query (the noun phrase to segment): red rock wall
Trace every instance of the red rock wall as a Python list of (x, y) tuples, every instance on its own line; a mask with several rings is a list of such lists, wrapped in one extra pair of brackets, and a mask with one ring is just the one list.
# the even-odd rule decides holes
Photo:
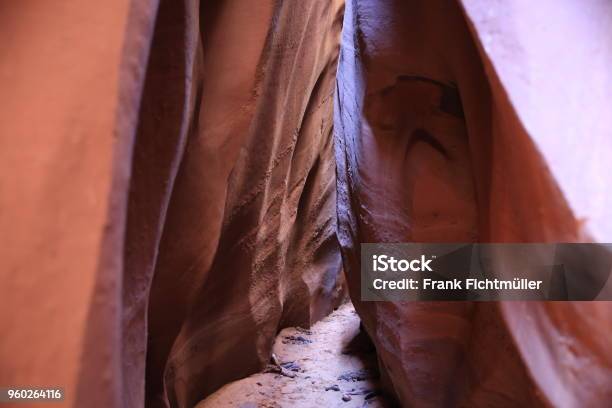
[(275, 333), (285, 325), (307, 325), (328, 313), (343, 298), (343, 281), (335, 231), (335, 168), (331, 133), (333, 94), (342, 12), (340, 1), (160, 1), (110, 1), (102, 9), (90, 2), (63, 0), (55, 2), (4, 2), (0, 7), (0, 31), (7, 42), (0, 52), (0, 84), (4, 98), (0, 111), (0, 152), (5, 170), (0, 177), (0, 227), (6, 233), (1, 249), (0, 323), (7, 334), (0, 341), (0, 383), (64, 386), (67, 406), (101, 407), (157, 405), (191, 406), (224, 383), (256, 371), (267, 363)]
[[(359, 302), (359, 242), (573, 242), (585, 239), (566, 199), (548, 170), (546, 161), (536, 147), (537, 134), (529, 134), (508, 95), (510, 84), (501, 82), (477, 33), (497, 32), (491, 20), (476, 27), (469, 25), (461, 5), (444, 1), (408, 1), (354, 0), (347, 2), (337, 86), (336, 115), (336, 155), (338, 167), (338, 198), (339, 234), (351, 296), (376, 346), (389, 390), (396, 393), (402, 405), (420, 407), (463, 406), (606, 406), (612, 401), (611, 356), (603, 351), (612, 345), (609, 335), (612, 312), (609, 303), (419, 303)], [(523, 63), (520, 52), (503, 62), (517, 66)], [(470, 3), (475, 13), (486, 16), (485, 6)], [(500, 30), (518, 20), (499, 20)], [(488, 9), (490, 13), (508, 11), (500, 5)]]
[[(354, 302), (376, 344), (387, 385), (405, 406), (606, 406), (612, 404), (611, 309), (608, 303), (359, 303), (358, 243), (372, 241), (554, 242), (587, 240), (581, 228), (586, 224), (594, 239), (610, 241), (608, 180), (611, 118), (607, 111), (611, 86), (608, 71), (612, 58), (607, 45), (612, 9), (606, 0), (521, 2), (348, 0), (336, 89), (337, 50), (344, 11), (342, 1), (113, 0), (103, 3), (61, 0), (0, 3), (0, 90), (0, 232), (0, 300), (0, 384), (64, 386), (67, 406), (95, 407), (190, 406), (225, 383), (258, 370), (267, 362), (275, 333), (286, 325), (307, 325), (328, 313), (342, 296), (340, 244)], [(336, 115), (337, 203), (331, 104), (335, 96)]]
[(2, 234), (0, 249), (0, 323), (3, 333), (0, 339), (0, 385), (64, 386), (67, 406), (121, 407), (123, 381), (121, 347), (121, 288), (124, 268), (122, 256), (131, 149), (136, 123), (141, 86), (146, 68), (148, 44), (155, 15), (152, 1), (111, 0), (101, 7), (79, 0), (62, 0), (51, 2), (1, 2), (0, 7), (0, 35), (3, 39), (0, 55), (0, 156), (3, 170), (0, 174), (0, 230)]
[[(201, 44), (194, 44), (193, 81), (199, 82), (187, 100), (194, 106), (181, 123), (186, 140), (161, 232), (150, 299), (147, 380), (147, 400), (169, 400), (173, 406), (191, 406), (221, 385), (259, 370), (269, 361), (271, 346), (278, 329), (290, 325), (306, 326), (327, 314), (340, 301), (342, 293), (341, 261), (335, 234), (335, 170), (331, 132), (334, 82), (341, 22), (341, 2), (248, 2), (202, 2), (200, 13)], [(138, 142), (147, 145), (165, 121), (167, 98), (157, 94), (156, 113), (143, 115), (151, 132), (139, 134)], [(149, 205), (146, 190), (141, 197), (134, 196), (134, 217), (139, 217), (138, 202)], [(166, 60), (176, 51), (159, 49), (161, 62)], [(156, 167), (149, 156), (143, 156), (142, 166)], [(160, 83), (155, 74), (149, 73), (153, 87)], [(140, 233), (138, 221), (133, 233)], [(153, 144), (143, 150), (158, 148)]]

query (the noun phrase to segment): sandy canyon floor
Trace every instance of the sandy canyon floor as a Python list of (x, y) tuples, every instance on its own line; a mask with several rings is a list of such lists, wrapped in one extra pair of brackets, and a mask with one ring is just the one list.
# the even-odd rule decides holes
[(226, 385), (196, 406), (200, 408), (235, 407), (241, 408), (318, 407), (340, 407), (349, 408), (358, 407), (379, 408), (392, 406), (381, 394), (375, 349), (360, 328), (360, 320), (351, 303), (345, 303), (330, 315), (316, 324), (311, 329), (289, 328), (282, 330), (275, 340), (271, 364), (262, 372)]

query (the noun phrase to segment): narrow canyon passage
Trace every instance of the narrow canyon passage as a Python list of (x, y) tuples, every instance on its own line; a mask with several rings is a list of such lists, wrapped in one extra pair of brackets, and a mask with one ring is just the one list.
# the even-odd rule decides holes
[(391, 403), (384, 396), (379, 382), (380, 374), (378, 370), (375, 349), (368, 337), (360, 328), (360, 321), (352, 304), (347, 301), (331, 314), (313, 325), (310, 329), (296, 328), (286, 328), (279, 333), (274, 343), (271, 362), (264, 371), (226, 385), (198, 404), (197, 408), (233, 407), (238, 408), (278, 408), (285, 407), (308, 408), (314, 407), (377, 408), (392, 407)]
[(0, 230), (6, 234), (0, 249), (0, 325), (7, 334), (0, 338), (0, 387), (9, 384), (62, 386), (65, 406), (94, 408), (335, 407), (551, 407), (612, 407), (612, 308), (607, 302), (381, 302), (361, 300), (361, 243), (407, 243), (564, 243), (612, 241), (610, 178), (612, 171), (612, 116), (607, 112), (612, 93), (611, 1), (603, 0), (566, 1), (472, 0), (110, 0), (102, 7), (83, 0), (0, 2), (0, 32), (8, 39), (0, 51), (0, 85), (5, 101), (0, 110), (0, 187)]

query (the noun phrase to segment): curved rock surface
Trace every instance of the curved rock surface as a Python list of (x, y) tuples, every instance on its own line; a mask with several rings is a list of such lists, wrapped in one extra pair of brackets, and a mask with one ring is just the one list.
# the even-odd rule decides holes
[(0, 384), (63, 385), (68, 406), (139, 407), (145, 403), (145, 359), (147, 405), (191, 406), (225, 383), (257, 371), (268, 362), (275, 335), (280, 328), (297, 325), (306, 326), (328, 314), (344, 298), (342, 267), (335, 231), (335, 169), (331, 131), (334, 82), (343, 9), (341, 1), (277, 1), (113, 0), (99, 10), (89, 2), (65, 0), (54, 2), (20, 2), (0, 5), (0, 32), (7, 42), (0, 53), (0, 84), (5, 101), (0, 110), (0, 154), (7, 171), (0, 176), (1, 231), (14, 231), (10, 239), (3, 240), (0, 324), (11, 334), (0, 341)]
[[(611, 358), (609, 333), (612, 322), (612, 309), (607, 302), (573, 303), (418, 303), (360, 302), (359, 242), (573, 242), (589, 239), (571, 209), (582, 207), (566, 200), (575, 196), (575, 183), (562, 180), (562, 189), (553, 177), (559, 174), (559, 144), (572, 142), (577, 154), (587, 157), (594, 146), (577, 144), (576, 138), (550, 142), (556, 125), (561, 133), (568, 134), (554, 118), (566, 111), (542, 107), (538, 115), (528, 111), (532, 106), (519, 73), (540, 72), (526, 56), (534, 57), (542, 42), (529, 40), (530, 32), (537, 36), (542, 27), (519, 24), (523, 15), (545, 15), (549, 2), (524, 7), (518, 2), (488, 4), (466, 0), (463, 5), (440, 1), (408, 1), (353, 0), (347, 2), (338, 77), (336, 108), (336, 153), (338, 168), (338, 202), (339, 234), (351, 297), (377, 347), (388, 388), (394, 390), (403, 406), (426, 407), (457, 406), (483, 407), (550, 406), (578, 407), (608, 405), (612, 400)], [(600, 2), (590, 2), (602, 12), (594, 25), (600, 29), (611, 8)], [(566, 97), (574, 96), (576, 89), (598, 91), (589, 79), (581, 86), (573, 84)], [(561, 30), (562, 22), (540, 22), (549, 30)], [(608, 192), (591, 188), (604, 203), (611, 198)], [(535, 117), (548, 128), (528, 127)], [(536, 83), (545, 93), (554, 81)], [(582, 35), (595, 40), (593, 35), (580, 26)], [(609, 140), (598, 145), (609, 154)], [(606, 231), (607, 225), (596, 224), (598, 231)], [(555, 158), (552, 175), (547, 165)], [(604, 138), (602, 133), (593, 135), (594, 141)], [(569, 12), (570, 3), (559, 6)]]
[[(333, 87), (342, 19), (342, 3), (338, 1), (244, 3), (230, 2), (202, 3), (200, 25), (202, 42), (194, 49), (192, 86), (197, 90), (186, 98), (194, 106), (181, 121), (185, 133), (184, 152), (176, 175), (159, 243), (149, 307), (149, 347), (147, 357), (147, 400), (169, 401), (172, 405), (191, 406), (221, 385), (259, 370), (267, 363), (278, 328), (297, 325), (305, 327), (328, 314), (343, 296), (341, 261), (335, 233), (335, 187), (332, 130)], [(148, 114), (152, 133), (140, 134), (137, 143), (148, 144), (159, 120), (165, 122), (165, 96), (153, 95), (159, 114)], [(141, 170), (139, 166), (155, 166), (154, 155), (135, 163), (135, 175)], [(133, 196), (134, 202), (150, 203), (146, 190), (141, 197)], [(153, 52), (174, 53), (155, 42)], [(160, 83), (154, 71), (149, 73), (153, 85)], [(140, 207), (133, 210), (138, 224)], [(164, 26), (158, 26), (160, 35), (166, 35)]]
[(383, 384), (407, 407), (612, 406), (612, 308), (609, 303), (365, 303), (359, 301), (359, 242), (547, 242), (612, 241), (611, 195), (608, 191), (612, 151), (610, 102), (612, 2), (605, 0), (527, 2), (516, 0), (346, 0), (314, 0), (109, 0), (101, 4), (80, 0), (1, 2), (0, 102), (0, 279), (0, 385), (63, 386), (67, 405), (92, 407), (193, 406), (225, 384), (260, 371), (268, 363), (276, 334), (284, 327), (307, 326), (327, 315), (345, 296), (344, 270), (355, 307), (377, 348)]

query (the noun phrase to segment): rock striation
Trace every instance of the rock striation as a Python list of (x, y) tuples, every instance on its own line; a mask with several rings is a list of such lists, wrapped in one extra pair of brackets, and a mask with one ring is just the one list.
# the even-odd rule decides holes
[[(342, 303), (347, 285), (356, 310), (376, 347), (383, 386), (405, 407), (612, 406), (612, 309), (609, 303), (450, 303), (368, 303), (359, 301), (359, 243), (364, 242), (611, 242), (609, 176), (612, 172), (612, 117), (609, 113), (612, 3), (606, 0), (520, 2), (516, 0), (333, 0), (107, 0), (103, 6), (80, 0), (2, 2), (0, 6), (0, 88), (4, 97), (0, 105), (0, 306), (0, 385), (63, 386), (68, 407), (192, 407), (228, 383), (257, 373), (269, 363), (275, 338), (283, 327), (309, 327)], [(362, 401), (349, 393), (333, 400), (339, 405)]]
[(343, 7), (341, 1), (236, 1), (112, 0), (100, 11), (87, 2), (62, 0), (53, 4), (22, 2), (0, 6), (1, 32), (8, 42), (0, 54), (0, 83), (6, 101), (0, 110), (0, 155), (7, 170), (0, 177), (0, 226), (13, 234), (2, 246), (1, 325), (10, 335), (0, 340), (0, 384), (62, 384), (69, 406), (110, 407), (172, 406), (189, 407), (228, 382), (258, 371), (268, 363), (274, 339), (281, 327), (306, 326), (327, 315), (344, 297), (342, 266), (336, 237), (335, 170), (332, 133), (334, 84)]
[[(200, 18), (191, 67), (184, 77), (193, 90), (183, 100), (187, 116), (179, 117), (174, 129), (185, 132), (175, 143), (182, 147), (180, 163), (172, 180), (172, 192), (165, 204), (163, 226), (159, 233), (150, 300), (147, 361), (147, 400), (179, 406), (191, 406), (224, 384), (257, 371), (268, 363), (275, 336), (281, 327), (306, 326), (328, 314), (343, 297), (342, 267), (335, 231), (335, 170), (332, 133), (333, 94), (342, 16), (341, 1), (232, 3), (230, 2), (201, 3)], [(147, 101), (147, 81), (142, 108), (154, 110), (145, 114), (136, 143), (143, 144), (143, 152), (160, 150), (155, 138), (165, 140), (171, 133), (158, 133), (159, 123), (172, 124), (167, 106), (173, 95), (153, 92)], [(160, 70), (148, 72), (152, 88), (164, 82), (177, 89), (165, 65), (175, 50), (153, 40), (152, 63), (159, 62)], [(147, 208), (155, 189), (131, 196), (135, 227), (127, 233), (139, 234), (143, 223), (141, 205)], [(155, 154), (144, 153), (135, 164), (134, 174), (149, 178), (148, 168), (158, 168)], [(170, 178), (163, 174), (154, 185), (161, 186)], [(131, 254), (137, 256), (139, 248), (135, 238)], [(169, 35), (162, 24), (156, 34)]]
[[(612, 310), (608, 303), (464, 303), (436, 302), (420, 303), (360, 302), (359, 243), (364, 242), (575, 242), (590, 239), (574, 211), (586, 208), (583, 202), (567, 201), (577, 195), (573, 180), (555, 179), (561, 172), (558, 152), (567, 151), (569, 142), (582, 157), (598, 157), (592, 146), (577, 145), (575, 137), (552, 141), (552, 134), (568, 135), (559, 117), (559, 133), (544, 133), (554, 131), (557, 112), (548, 105), (535, 114), (526, 110), (534, 105), (528, 94), (538, 95), (565, 85), (546, 79), (526, 86), (524, 76), (551, 64), (541, 58), (549, 53), (540, 42), (527, 39), (548, 34), (539, 30), (561, 31), (562, 22), (546, 22), (546, 29), (520, 24), (521, 19), (545, 14), (552, 4), (545, 2), (535, 8), (478, 2), (347, 0), (337, 81), (336, 118), (339, 235), (351, 297), (376, 345), (388, 389), (394, 392), (403, 406), (426, 407), (459, 406), (596, 406), (612, 402), (609, 350)], [(595, 34), (611, 11), (608, 5), (595, 2), (601, 14), (591, 33), (584, 26), (575, 30), (585, 38)], [(589, 189), (605, 203), (611, 196), (594, 184)], [(583, 92), (599, 92), (594, 81), (586, 80), (581, 86)], [(525, 90), (531, 85), (541, 86), (538, 92)], [(608, 223), (589, 230), (606, 231)], [(579, 94), (571, 85), (567, 97)], [(597, 145), (609, 152), (609, 141)], [(574, 53), (583, 45), (567, 46)], [(604, 140), (602, 133), (596, 133), (593, 140)], [(558, 17), (558, 9), (548, 10)]]

